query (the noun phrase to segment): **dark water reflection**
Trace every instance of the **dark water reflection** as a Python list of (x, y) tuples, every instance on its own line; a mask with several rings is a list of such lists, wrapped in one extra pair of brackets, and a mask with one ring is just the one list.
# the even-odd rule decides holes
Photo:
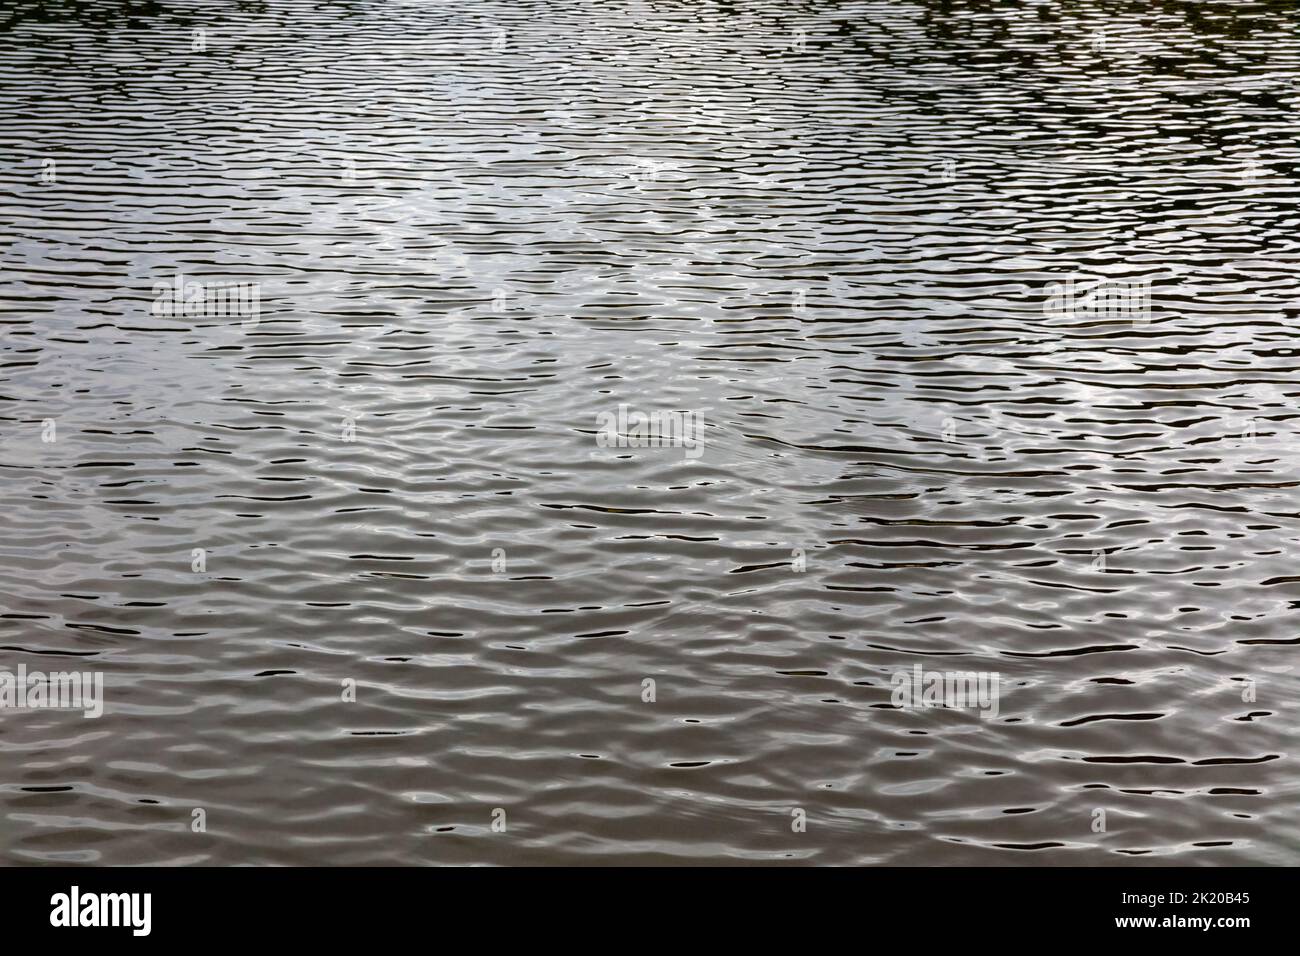
[[(107, 714), (0, 711), (5, 862), (514, 863), (792, 861), (827, 863), (1292, 863), (1300, 860), (1296, 813), (1297, 397), (1297, 124), (1300, 14), (1292, 3), (730, 3), (144, 0), (128, 3), (19, 0), (0, 14), (0, 127), (6, 230), (0, 340), (0, 668), (92, 668), (106, 675)], [(1000, 713), (893, 707), (890, 678), (914, 666), (1001, 674)], [(708, 424), (705, 451), (600, 447), (596, 416), (619, 407), (696, 410)], [(1044, 313), (1047, 285), (1074, 277), (1150, 283), (1144, 317)], [(257, 285), (258, 316), (155, 314), (153, 288), (175, 278)]]

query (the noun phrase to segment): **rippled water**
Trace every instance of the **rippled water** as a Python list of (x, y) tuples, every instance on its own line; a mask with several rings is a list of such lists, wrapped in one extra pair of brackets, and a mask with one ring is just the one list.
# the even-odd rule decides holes
[[(730, 863), (1300, 863), (1296, 761), (1300, 498), (1297, 187), (1300, 13), (1292, 2), (631, 2), (372, 0), (17, 0), (0, 13), (0, 183), (5, 191), (0, 371), (0, 668), (102, 672), (107, 712), (0, 711), (0, 858), (9, 863)], [(894, 706), (892, 677), (915, 666), (1000, 674), (999, 713)], [(598, 421), (618, 409), (693, 411), (707, 423), (700, 457), (683, 448), (604, 447)], [(1149, 280), (1150, 310), (1137, 317), (1044, 311), (1049, 284), (1070, 279)], [(157, 314), (155, 283), (255, 283), (256, 315)]]

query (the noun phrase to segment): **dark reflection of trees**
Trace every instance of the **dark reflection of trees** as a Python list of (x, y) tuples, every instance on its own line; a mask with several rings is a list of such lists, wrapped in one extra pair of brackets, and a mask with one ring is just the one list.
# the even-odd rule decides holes
[(13, 0), (5, 14), (0, 14), (0, 29), (12, 28), (22, 22), (43, 23), (83, 23), (95, 25), (132, 21), (139, 17), (153, 17), (168, 13), (168, 7), (159, 0)]
[[(1105, 80), (1108, 76), (1190, 81), (1186, 91), (1176, 92), (1176, 84), (1167, 87), (1168, 104), (1181, 120), (1169, 133), (1212, 149), (1225, 150), (1231, 145), (1233, 130), (1198, 108), (1212, 88), (1220, 111), (1239, 103), (1242, 108), (1277, 110), (1281, 127), (1290, 113), (1269, 47), (1246, 51), (1239, 41), (1300, 29), (1300, 5), (1293, 0), (1259, 0), (1255, 2), (1221, 2), (1202, 0), (1046, 0), (1013, 5), (1002, 0), (915, 0), (921, 8), (918, 22), (928, 41), (926, 65), (945, 68), (957, 87), (1028, 83), (1068, 109), (1069, 86), (1061, 81), (1063, 63), (1077, 69), (1082, 76)], [(1071, 121), (1076, 129), (1091, 128), (1099, 140), (1108, 134), (1107, 117), (1089, 116), (1089, 108), (1081, 106)], [(1091, 48), (1094, 35), (1101, 33), (1108, 39), (1109, 52), (1094, 53)], [(940, 87), (928, 99), (918, 93), (920, 103), (945, 101)], [(1256, 85), (1248, 85), (1252, 73), (1263, 74)]]
[[(77, 24), (139, 28), (146, 26), (145, 18), (170, 17), (187, 24), (201, 16), (240, 14), (261, 15), (285, 10), (285, 5), (272, 0), (228, 0), (224, 3), (195, 4), (184, 0), (0, 0), (0, 31), (11, 29), (22, 23)], [(356, 0), (320, 0), (311, 9), (327, 8), (347, 14), (356, 11)]]
[[(911, 0), (924, 9), (921, 19), (937, 40), (966, 39), (993, 42), (1007, 35), (1007, 20), (1033, 16), (1050, 24), (1082, 14), (1091, 17), (1114, 15), (1121, 24), (1125, 18), (1157, 15), (1181, 17), (1188, 29), (1202, 35), (1245, 39), (1262, 30), (1274, 29), (1278, 19), (1300, 14), (1296, 0), (1254, 0), (1250, 3), (1205, 0), (1021, 0)], [(25, 21), (44, 23), (84, 21), (91, 23), (120, 21), (124, 18), (157, 16), (170, 13), (181, 16), (197, 11), (166, 0), (8, 0), (0, 14), (0, 29)], [(804, 17), (833, 17), (842, 11), (848, 24), (863, 14), (858, 8), (841, 0), (809, 0), (775, 3), (771, 0), (649, 0), (651, 9), (661, 13), (679, 10), (684, 14), (716, 13), (731, 14), (770, 11), (791, 22)], [(276, 0), (228, 0), (232, 11), (253, 14), (275, 13)], [(344, 0), (322, 0), (317, 6), (352, 12), (357, 4)], [(617, 16), (625, 0), (602, 0), (611, 16)], [(219, 5), (202, 12), (223, 12)], [(981, 14), (978, 20), (964, 14)], [(556, 0), (556, 6), (566, 5), (563, 0)]]
[[(1125, 23), (1145, 17), (1151, 18), (1180, 19), (1189, 31), (1209, 37), (1248, 39), (1260, 31), (1275, 32), (1280, 18), (1296, 19), (1300, 9), (1294, 0), (1254, 0), (1250, 2), (1216, 2), (1212, 0), (1047, 0), (1011, 4), (1003, 0), (915, 0), (924, 10), (923, 21), (936, 40), (960, 39), (969, 42), (975, 40), (994, 42), (1007, 35), (1007, 22), (1033, 16), (1048, 25), (1059, 25), (1063, 22), (1085, 20), (1103, 25), (1109, 17), (1118, 29)], [(1079, 37), (1077, 42), (1086, 43), (1088, 37)], [(978, 19), (967, 14), (979, 14)]]

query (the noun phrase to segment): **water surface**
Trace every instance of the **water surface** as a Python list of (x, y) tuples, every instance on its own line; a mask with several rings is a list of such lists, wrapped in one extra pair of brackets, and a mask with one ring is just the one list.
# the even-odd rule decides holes
[[(651, 2), (332, 0), (17, 0), (0, 13), (0, 181), (5, 195), (0, 350), (0, 667), (103, 672), (107, 712), (0, 711), (0, 858), (11, 864), (479, 864), (688, 863), (1213, 865), (1300, 863), (1296, 766), (1300, 503), (1296, 172), (1300, 13), (1291, 2)], [(999, 714), (894, 707), (890, 678), (915, 666), (1001, 674)], [(619, 407), (695, 411), (707, 422), (705, 451), (600, 447), (596, 417)], [(1142, 318), (1045, 314), (1046, 287), (1071, 277), (1149, 282), (1151, 310)], [(155, 283), (256, 283), (257, 319), (154, 314)]]

